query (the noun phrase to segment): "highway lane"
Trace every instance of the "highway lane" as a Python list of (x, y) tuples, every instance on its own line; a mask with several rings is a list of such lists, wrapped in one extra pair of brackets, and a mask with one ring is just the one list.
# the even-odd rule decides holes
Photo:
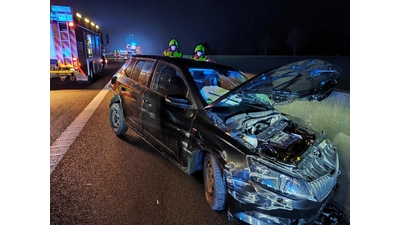
[(75, 81), (71, 81), (68, 79), (62, 81), (58, 78), (50, 79), (50, 144), (51, 146), (54, 142), (61, 134), (92, 100), (108, 82), (113, 74), (121, 67), (124, 61), (112, 61), (106, 68), (103, 76), (95, 79), (94, 83), (90, 84), (79, 84)]
[[(118, 138), (111, 130), (108, 120), (109, 109), (108, 104), (112, 96), (112, 92), (108, 92), (50, 176), (50, 224), (232, 224), (242, 224), (241, 222), (228, 222), (227, 212), (216, 212), (211, 210), (205, 201), (202, 182), (198, 176), (193, 177), (187, 175), (143, 141), (130, 130), (124, 138)], [(51, 142), (55, 140), (58, 133), (62, 133), (62, 129), (67, 127), (79, 114), (102, 89), (111, 75), (106, 75), (91, 85), (66, 84), (66, 89), (52, 85), (51, 96), (51, 133)], [(67, 96), (68, 100), (61, 100), (62, 96)]]

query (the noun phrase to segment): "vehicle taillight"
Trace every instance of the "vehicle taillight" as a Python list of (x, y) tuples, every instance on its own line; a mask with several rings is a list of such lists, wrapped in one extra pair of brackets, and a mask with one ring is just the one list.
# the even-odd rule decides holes
[(73, 62), (73, 66), (76, 70), (79, 66), (78, 65), (78, 59), (75, 57), (72, 58)]

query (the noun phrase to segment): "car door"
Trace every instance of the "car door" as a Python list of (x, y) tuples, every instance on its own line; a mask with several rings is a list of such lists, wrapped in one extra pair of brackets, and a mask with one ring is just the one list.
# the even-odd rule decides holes
[[(192, 121), (195, 114), (196, 108), (194, 105), (189, 105), (194, 102), (190, 91), (188, 90), (180, 69), (169, 64), (159, 63), (156, 68), (148, 91), (144, 93), (143, 100), (143, 134), (155, 145), (161, 150), (166, 152), (172, 158), (178, 162), (180, 162), (180, 157), (182, 156), (182, 152), (189, 148), (188, 144), (191, 134)], [(166, 102), (166, 96), (172, 96), (176, 96), (176, 97), (184, 102), (187, 100), (187, 108), (178, 107), (172, 106)]]
[[(128, 66), (127, 71), (127, 76), (124, 83), (120, 84), (119, 91), (121, 99), (126, 123), (132, 127), (139, 132), (142, 132), (142, 115), (141, 110), (143, 93), (146, 91), (147, 87), (146, 88), (148, 78), (155, 63), (155, 60), (145, 59), (139, 59), (135, 62)], [(130, 70), (129, 67), (133, 67)]]

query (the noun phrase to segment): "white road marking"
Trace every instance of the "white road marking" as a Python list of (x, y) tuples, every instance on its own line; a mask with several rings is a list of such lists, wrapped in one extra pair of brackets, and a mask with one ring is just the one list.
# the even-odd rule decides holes
[(109, 91), (108, 87), (110, 86), (108, 82), (106, 85), (97, 95), (78, 116), (66, 129), (56, 140), (50, 147), (50, 175), (55, 168), (76, 138), (79, 134), (82, 129), (90, 118), (101, 102)]

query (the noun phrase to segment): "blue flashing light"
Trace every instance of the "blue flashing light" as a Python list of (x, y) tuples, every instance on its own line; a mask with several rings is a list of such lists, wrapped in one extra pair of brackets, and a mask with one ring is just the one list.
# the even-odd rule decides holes
[(70, 54), (70, 52), (66, 50), (63, 50), (63, 53), (64, 57), (71, 57)]
[(54, 13), (50, 12), (50, 20), (57, 20), (57, 17)]
[(58, 21), (67, 22), (73, 21), (72, 15), (70, 14), (57, 14), (58, 20)]
[(71, 7), (66, 6), (62, 6), (52, 5), (50, 15), (50, 20), (57, 20), (63, 22), (68, 22), (73, 21), (72, 12), (72, 11)]
[(72, 14), (72, 10), (71, 7), (66, 6), (52, 5), (51, 10), (53, 11), (51, 12), (62, 13), (68, 13)]

